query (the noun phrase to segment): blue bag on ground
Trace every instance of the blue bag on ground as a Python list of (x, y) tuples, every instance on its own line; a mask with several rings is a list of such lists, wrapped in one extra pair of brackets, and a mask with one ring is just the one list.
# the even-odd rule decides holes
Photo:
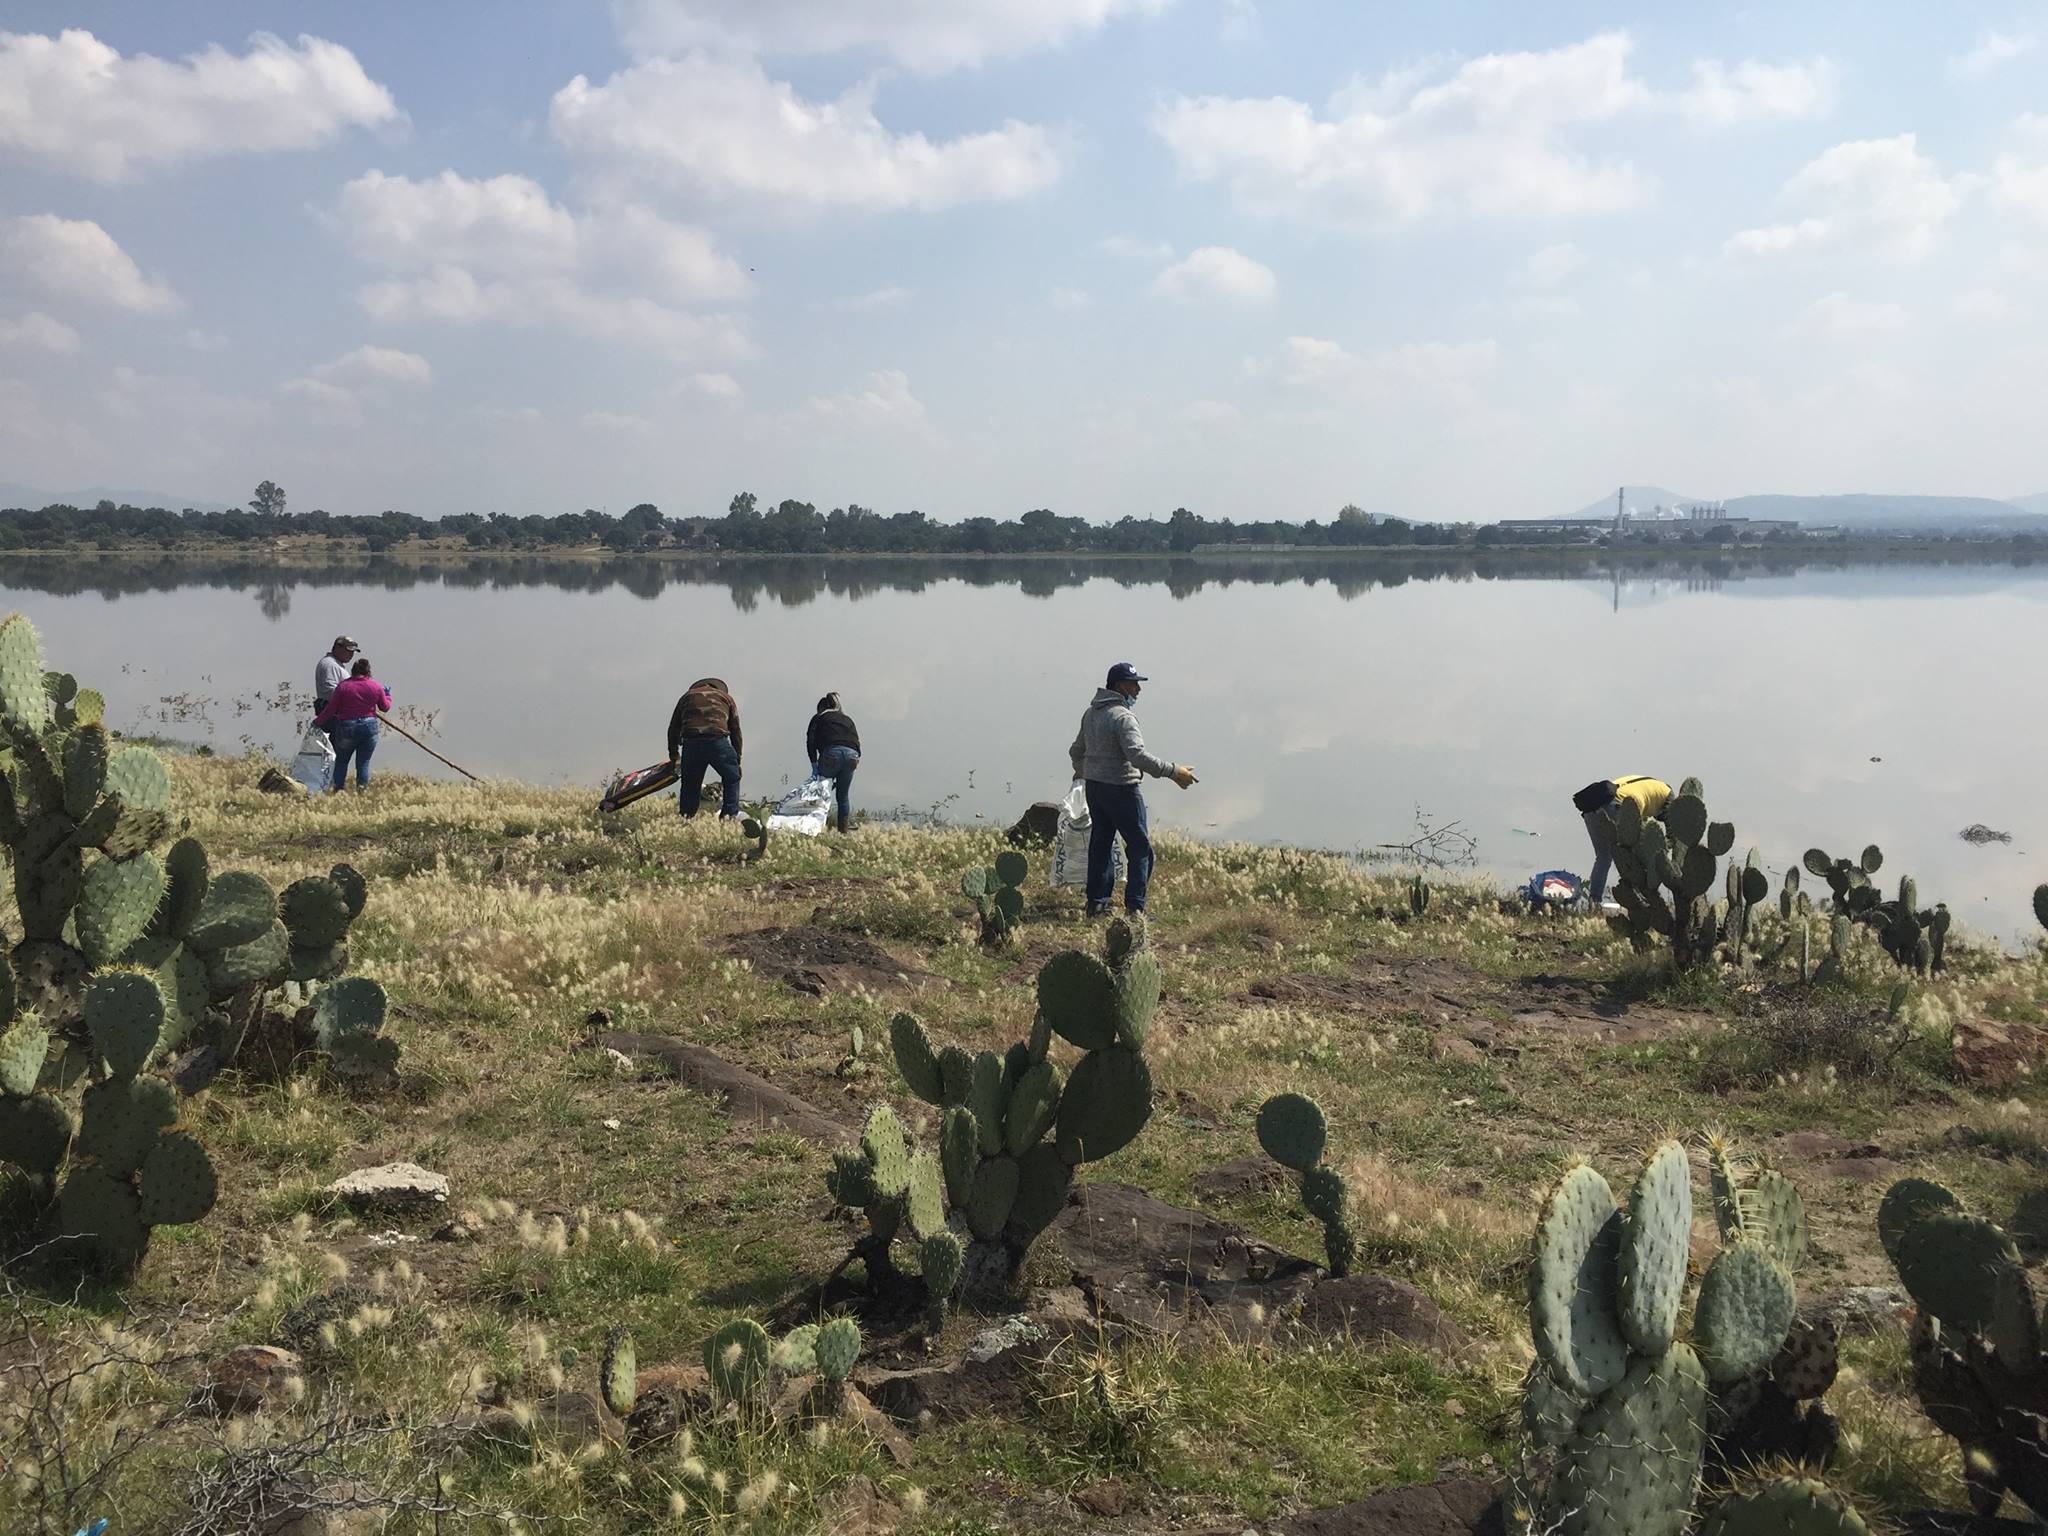
[(1538, 873), (1532, 877), (1522, 892), (1533, 911), (1571, 906), (1581, 900), (1583, 887), (1581, 877), (1568, 871), (1554, 870)]

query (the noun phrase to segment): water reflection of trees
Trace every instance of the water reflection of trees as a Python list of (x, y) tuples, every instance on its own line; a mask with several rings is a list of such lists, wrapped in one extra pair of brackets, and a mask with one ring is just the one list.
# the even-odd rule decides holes
[(1588, 577), (1715, 584), (1806, 570), (1836, 571), (1899, 566), (2031, 568), (2029, 558), (1992, 559), (1978, 552), (1921, 548), (1908, 553), (1771, 551), (1706, 559), (1675, 556), (1615, 559), (1603, 552), (1535, 556), (1484, 552), (1396, 558), (1050, 557), (963, 559), (944, 556), (871, 559), (828, 557), (569, 560), (544, 556), (478, 555), (457, 563), (424, 563), (374, 556), (289, 566), (273, 560), (121, 552), (95, 556), (12, 556), (0, 576), (0, 586), (55, 596), (91, 594), (106, 598), (194, 587), (254, 593), (267, 619), (286, 616), (296, 588), (368, 586), (400, 591), (416, 587), (504, 590), (540, 587), (591, 593), (618, 591), (649, 601), (673, 587), (725, 587), (736, 609), (750, 612), (764, 602), (795, 608), (827, 595), (854, 601), (883, 593), (917, 593), (942, 582), (982, 588), (1012, 588), (1040, 598), (1096, 580), (1127, 588), (1163, 585), (1177, 598), (1235, 585), (1326, 584), (1347, 600), (1414, 581), (1584, 580)]

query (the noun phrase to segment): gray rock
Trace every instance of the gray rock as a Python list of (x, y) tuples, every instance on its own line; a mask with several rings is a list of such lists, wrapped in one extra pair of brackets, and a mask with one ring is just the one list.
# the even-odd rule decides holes
[(1854, 1286), (1821, 1294), (1803, 1302), (1799, 1310), (1802, 1317), (1813, 1323), (1832, 1321), (1842, 1334), (1874, 1334), (1898, 1326), (1902, 1312), (1911, 1304), (1902, 1289), (1891, 1286)]
[(979, 1331), (967, 1347), (966, 1358), (974, 1363), (984, 1363), (1009, 1350), (1024, 1344), (1040, 1342), (1048, 1337), (1046, 1329), (1026, 1315), (1019, 1314), (1001, 1320)]
[(342, 1176), (326, 1187), (325, 1194), (359, 1209), (393, 1211), (431, 1209), (447, 1203), (450, 1183), (446, 1177), (408, 1162), (400, 1162), (362, 1169)]

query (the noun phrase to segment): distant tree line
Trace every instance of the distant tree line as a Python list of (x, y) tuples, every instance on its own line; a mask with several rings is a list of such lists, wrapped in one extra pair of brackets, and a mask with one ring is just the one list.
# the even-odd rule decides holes
[(359, 515), (288, 511), (284, 489), (266, 479), (243, 508), (215, 511), (144, 508), (104, 500), (89, 508), (55, 504), (36, 509), (0, 509), (0, 548), (153, 546), (168, 549), (193, 540), (245, 544), (294, 536), (363, 541), (378, 553), (417, 539), (460, 538), (474, 549), (506, 551), (600, 547), (622, 552), (675, 548), (743, 553), (866, 553), (989, 554), (1024, 553), (1184, 553), (1205, 545), (1289, 545), (1309, 548), (1456, 545), (1471, 539), (1470, 529), (1373, 516), (1347, 505), (1330, 521), (1207, 519), (1183, 507), (1162, 518), (1125, 517), (1106, 524), (1035, 508), (1014, 519), (977, 517), (947, 524), (916, 510), (885, 515), (853, 502), (821, 513), (814, 504), (787, 498), (769, 508), (750, 491), (734, 495), (724, 516), (666, 516), (652, 503), (639, 503), (619, 517), (594, 509), (552, 515), (460, 514), (433, 520), (398, 511)]

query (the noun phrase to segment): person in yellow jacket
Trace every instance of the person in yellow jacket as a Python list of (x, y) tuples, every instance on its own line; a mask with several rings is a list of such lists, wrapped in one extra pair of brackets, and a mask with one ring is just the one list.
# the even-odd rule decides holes
[(1647, 776), (1625, 776), (1591, 783), (1573, 795), (1574, 806), (1580, 811), (1595, 853), (1595, 860), (1586, 891), (1591, 903), (1598, 905), (1604, 898), (1607, 880), (1613, 864), (1612, 823), (1620, 802), (1625, 799), (1634, 802), (1644, 822), (1661, 815), (1673, 792), (1666, 782)]

